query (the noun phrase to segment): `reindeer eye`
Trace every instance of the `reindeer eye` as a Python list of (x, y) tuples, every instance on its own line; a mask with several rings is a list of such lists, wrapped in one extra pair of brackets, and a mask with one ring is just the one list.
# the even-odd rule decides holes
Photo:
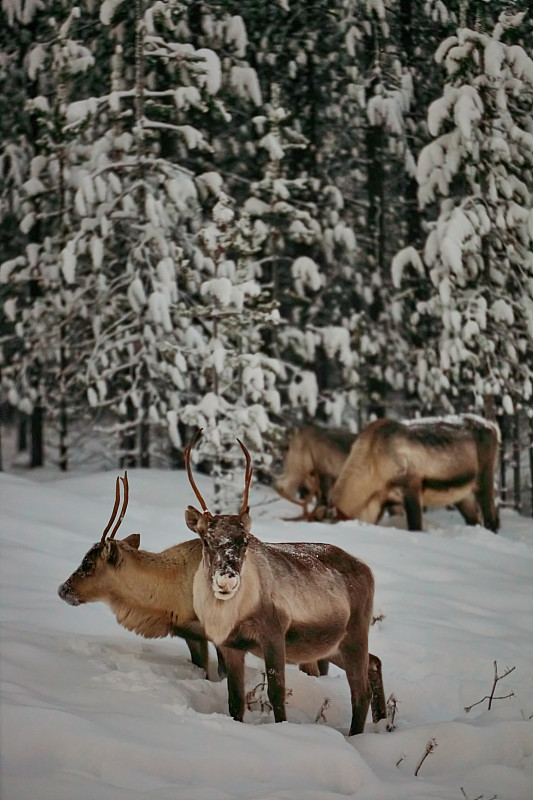
[(89, 557), (85, 557), (82, 562), (81, 567), (82, 571), (87, 572), (91, 571), (94, 565), (93, 559)]

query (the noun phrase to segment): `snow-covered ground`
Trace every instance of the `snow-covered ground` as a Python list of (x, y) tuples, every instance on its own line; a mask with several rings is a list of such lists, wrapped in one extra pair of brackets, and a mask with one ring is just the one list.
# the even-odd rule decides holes
[[(333, 526), (282, 521), (295, 509), (258, 485), (251, 492), (253, 531), (259, 538), (275, 541), (332, 541), (371, 565), (376, 579), (375, 615), (384, 615), (371, 629), (371, 651), (382, 658), (386, 694), (397, 698), (396, 730), (368, 722), (364, 735), (346, 737), (351, 715), (345, 674), (333, 666), (328, 677), (311, 678), (288, 666), (288, 722), (276, 725), (261, 709), (247, 711), (244, 724), (234, 722), (227, 714), (226, 681), (209, 681), (190, 662), (182, 639), (144, 640), (120, 628), (106, 606), (99, 604), (70, 607), (57, 598), (57, 588), (78, 565), (91, 544), (98, 540), (111, 511), (114, 492), (114, 472), (42, 481), (35, 475), (0, 474), (2, 637), (1, 800), (230, 800), (331, 800), (342, 797), (370, 800), (470, 799), (533, 800), (533, 524), (507, 510), (500, 535), (465, 527), (454, 511), (427, 516), (425, 533), (411, 533), (390, 524), (378, 527), (349, 522)], [(130, 505), (120, 536), (140, 531), (143, 549), (160, 550), (192, 536), (184, 524), (184, 508), (195, 499), (182, 472), (131, 470)], [(486, 699), (467, 713), (465, 709), (491, 693), (495, 660), (499, 674), (516, 668), (496, 686), (495, 696), (514, 695), (494, 702), (489, 712)], [(261, 661), (248, 656), (247, 687), (261, 683)], [(198, 485), (209, 503), (211, 481), (199, 475)], [(430, 741), (437, 744), (414, 775)]]

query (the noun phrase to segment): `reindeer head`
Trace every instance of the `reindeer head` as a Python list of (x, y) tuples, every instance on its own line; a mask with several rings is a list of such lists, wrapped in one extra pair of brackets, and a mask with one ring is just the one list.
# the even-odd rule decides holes
[(251, 519), (249, 515), (248, 496), (252, 474), (251, 459), (247, 448), (237, 439), (246, 459), (245, 487), (241, 507), (237, 515), (213, 515), (208, 509), (193, 479), (190, 464), (190, 453), (201, 432), (201, 428), (185, 451), (184, 458), (190, 483), (202, 508), (202, 512), (189, 505), (185, 513), (186, 525), (201, 537), (203, 546), (204, 562), (207, 566), (214, 595), (218, 600), (228, 600), (235, 596), (239, 588), (247, 549), (250, 539)]
[[(122, 522), (127, 508), (129, 492), (128, 488), (127, 471), (123, 478), (116, 477), (116, 493), (115, 504), (109, 521), (102, 535), (100, 542), (94, 544), (86, 554), (77, 570), (58, 588), (58, 594), (60, 598), (69, 604), (75, 606), (89, 602), (94, 602), (105, 598), (111, 588), (113, 574), (121, 562), (124, 554), (128, 550), (137, 550), (140, 545), (140, 534), (133, 534), (122, 540), (114, 540), (115, 535)], [(120, 480), (124, 487), (124, 497), (120, 515), (108, 538), (108, 532), (115, 521), (120, 500)]]

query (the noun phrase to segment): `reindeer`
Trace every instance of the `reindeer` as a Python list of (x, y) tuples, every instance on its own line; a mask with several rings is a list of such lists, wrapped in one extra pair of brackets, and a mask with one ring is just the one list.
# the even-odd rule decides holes
[[(284, 474), (276, 481), (275, 489), (285, 499), (302, 507), (301, 515), (292, 519), (310, 521), (324, 518), (327, 512), (329, 491), (334, 481), (338, 477), (347, 458), (356, 435), (342, 430), (325, 430), (313, 425), (292, 430), (290, 435), (288, 449), (285, 457)], [(309, 511), (309, 504), (315, 500), (314, 508)]]
[[(58, 589), (59, 597), (72, 606), (101, 601), (109, 605), (121, 626), (146, 638), (163, 638), (167, 636), (177, 636), (184, 638), (189, 649), (192, 663), (205, 670), (208, 678), (208, 642), (193, 609), (193, 580), (202, 556), (202, 544), (198, 538), (184, 542), (159, 553), (140, 550), (140, 534), (132, 534), (121, 541), (114, 538), (124, 518), (128, 503), (129, 491), (127, 471), (123, 478), (117, 478), (115, 504), (111, 517), (99, 543), (94, 545), (86, 554), (80, 566)], [(299, 668), (309, 676), (327, 675), (329, 663), (324, 661), (301, 664)], [(106, 537), (116, 517), (120, 500), (120, 480), (124, 486), (124, 498), (121, 513), (110, 535)], [(225, 666), (220, 651), (217, 650), (218, 676), (225, 677)], [(379, 680), (380, 661), (374, 657), (371, 679)]]
[[(202, 545), (198, 539), (189, 540), (158, 553), (140, 550), (140, 534), (132, 534), (121, 541), (114, 538), (123, 520), (128, 503), (129, 490), (127, 472), (120, 479), (124, 487), (124, 499), (118, 520), (107, 538), (108, 533), (115, 520), (120, 502), (120, 484), (117, 476), (115, 503), (111, 517), (99, 542), (91, 547), (83, 559), (81, 565), (58, 589), (59, 597), (73, 607), (84, 603), (102, 601), (110, 607), (120, 625), (146, 638), (162, 638), (168, 636), (178, 636), (184, 638), (188, 646), (193, 664), (207, 671), (208, 663), (208, 643), (193, 607), (193, 580), (202, 556)], [(223, 673), (223, 663), (219, 660), (219, 673)]]
[(379, 419), (369, 424), (359, 435), (342, 470), (331, 491), (330, 498), (341, 519), (357, 519), (372, 523), (378, 522), (386, 505), (401, 500), (404, 506), (409, 530), (422, 530), (422, 507), (439, 507), (455, 504), (468, 525), (482, 524), (495, 533), (499, 527), (499, 516), (495, 501), (494, 479), (500, 441), (498, 425), (473, 414), (463, 414), (440, 418), (422, 418), (404, 423), (388, 419)]
[(248, 497), (252, 474), (251, 457), (245, 446), (237, 439), (246, 459), (245, 487), (241, 506), (237, 515), (210, 513), (193, 479), (190, 463), (191, 452), (200, 430), (184, 453), (189, 481), (203, 511), (188, 506), (185, 515), (187, 526), (201, 537), (203, 558), (193, 583), (194, 608), (209, 638), (221, 650), (227, 669), (229, 714), (235, 719), (242, 722), (245, 707), (244, 662), (246, 651), (262, 657), (266, 668), (268, 694), (276, 722), (285, 721), (285, 662), (298, 664), (327, 659), (344, 668), (350, 686), (352, 709), (350, 736), (363, 731), (371, 696), (369, 674), (368, 633), (371, 620), (374, 589), (373, 574), (368, 566), (334, 545), (309, 543), (263, 543), (251, 534)]

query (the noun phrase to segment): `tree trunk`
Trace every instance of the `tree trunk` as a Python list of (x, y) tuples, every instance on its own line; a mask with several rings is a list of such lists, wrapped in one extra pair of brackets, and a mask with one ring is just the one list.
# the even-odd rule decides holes
[(533, 419), (529, 419), (529, 469), (530, 491), (530, 505), (531, 503), (530, 512), (531, 516), (533, 517)]
[(136, 409), (129, 396), (126, 401), (126, 418), (127, 428), (121, 435), (120, 448), (122, 452), (120, 459), (120, 467), (123, 468), (137, 467), (136, 439), (137, 425), (135, 424), (137, 419)]
[(370, 126), (367, 132), (366, 142), (368, 165), (367, 172), (368, 220), (368, 232), (372, 241), (372, 254), (374, 261), (374, 266), (383, 272), (385, 264), (384, 188), (383, 144), (384, 140), (383, 126)]
[(515, 412), (513, 423), (513, 486), (514, 502), (513, 504), (516, 511), (521, 512), (521, 475), (520, 452), (520, 422), (518, 413)]
[(67, 401), (64, 378), (67, 367), (67, 361), (64, 343), (65, 332), (64, 327), (64, 322), (60, 324), (60, 366), (59, 387), (60, 391), (59, 406), (59, 467), (61, 471), (66, 472), (68, 468), (68, 416)]
[(27, 452), (28, 442), (27, 432), (28, 430), (28, 415), (21, 412), (18, 415), (18, 433), (17, 446), (18, 452)]
[(34, 407), (31, 418), (31, 468), (44, 466), (44, 409), (39, 400)]
[(59, 467), (61, 471), (66, 472), (68, 469), (68, 421), (67, 404), (64, 395), (62, 395), (60, 400), (59, 423)]
[(139, 450), (140, 466), (146, 468), (150, 468), (150, 459), (149, 446), (150, 440), (149, 417), (149, 397), (148, 392), (144, 392), (143, 397), (143, 413), (139, 428)]

